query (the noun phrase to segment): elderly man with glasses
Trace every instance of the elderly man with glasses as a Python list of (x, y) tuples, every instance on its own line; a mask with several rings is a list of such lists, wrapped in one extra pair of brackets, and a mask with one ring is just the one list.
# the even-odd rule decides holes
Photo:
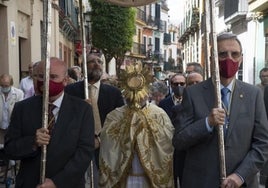
[[(254, 188), (258, 187), (258, 183), (257, 174), (261, 169), (267, 160), (268, 156), (268, 125), (262, 94), (260, 90), (255, 86), (248, 84), (236, 79), (236, 74), (243, 60), (241, 44), (236, 35), (229, 33), (222, 33), (217, 38), (219, 61), (219, 66), (222, 104), (222, 108), (217, 108), (215, 104), (216, 99), (214, 82), (211, 78), (198, 84), (185, 88), (183, 96), (182, 109), (181, 113), (174, 124), (175, 128), (175, 133), (173, 139), (173, 144), (176, 150), (186, 150), (186, 154), (182, 178), (182, 187), (193, 188), (221, 187), (222, 188), (237, 188), (241, 187)], [(227, 177), (221, 181), (220, 176), (220, 165), (222, 161), (219, 158), (218, 132), (217, 130), (219, 125), (223, 125), (224, 133), (226, 172)]]

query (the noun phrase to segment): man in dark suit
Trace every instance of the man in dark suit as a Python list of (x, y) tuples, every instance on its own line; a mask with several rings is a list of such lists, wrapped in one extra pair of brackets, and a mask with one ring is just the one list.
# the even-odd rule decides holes
[(267, 85), (264, 89), (264, 100), (266, 111), (267, 119), (268, 117), (268, 87)]
[[(174, 173), (175, 187), (177, 187), (178, 181), (181, 187), (182, 181), (183, 169), (184, 165), (184, 161), (186, 152), (183, 150), (176, 150), (175, 148), (174, 153), (174, 157), (173, 161), (174, 167)], [(189, 72), (186, 78), (186, 87), (199, 83), (203, 81), (203, 77), (200, 73), (196, 72)], [(174, 120), (176, 122), (176, 117), (181, 114), (182, 106), (183, 105), (179, 104), (172, 107), (172, 114), (171, 118), (173, 124), (176, 125), (176, 124), (177, 123), (173, 123)], [(199, 69), (197, 70), (200, 70), (200, 66)], [(194, 65), (196, 65), (195, 63)]]
[[(268, 172), (268, 162), (267, 162), (262, 170), (260, 176), (261, 181), (264, 175), (265, 184), (265, 188), (268, 188), (268, 178), (267, 180)], [(266, 110), (266, 115), (268, 119), (268, 86), (267, 86), (265, 87), (264, 88), (264, 102)]]
[(179, 73), (176, 73), (170, 77), (170, 83), (172, 91), (172, 93), (168, 96), (160, 101), (159, 103), (159, 107), (163, 109), (167, 113), (170, 118), (172, 117), (172, 107), (181, 103), (183, 90), (185, 86), (186, 80), (183, 74)]
[[(94, 177), (95, 187), (97, 187), (98, 175), (97, 169), (99, 162), (100, 132), (105, 120), (107, 114), (116, 108), (124, 105), (124, 101), (120, 90), (113, 86), (107, 84), (101, 83), (101, 77), (103, 73), (102, 61), (97, 55), (91, 54), (87, 58), (87, 77), (89, 88), (89, 97), (88, 102), (92, 105), (94, 114), (95, 132), (95, 150)], [(85, 100), (84, 81), (82, 81), (69, 85), (65, 88), (65, 92), (69, 94), (80, 98)], [(90, 94), (92, 89), (95, 89), (94, 94)]]
[[(7, 155), (13, 159), (21, 160), (20, 167), (16, 180), (16, 188), (75, 188), (85, 188), (85, 180), (84, 175), (94, 153), (94, 129), (93, 114), (91, 106), (84, 101), (64, 93), (63, 89), (67, 82), (67, 68), (65, 63), (57, 58), (51, 58), (49, 89), (49, 106), (54, 105), (54, 110), (51, 111), (51, 120), (52, 124), (48, 123), (49, 128), (42, 128), (42, 95), (35, 96), (15, 104), (14, 110), (12, 115), (9, 129), (5, 138), (5, 151)], [(47, 145), (46, 169), (45, 180), (41, 185), (38, 185), (40, 180), (41, 148), (42, 145)], [(38, 73), (37, 88), (41, 95), (43, 92), (44, 61), (37, 65), (41, 67)]]
[[(215, 99), (214, 86), (212, 78), (198, 84), (188, 87), (184, 91), (182, 106), (182, 112), (175, 124), (175, 132), (173, 140), (174, 147), (179, 150), (187, 150), (183, 171), (182, 188), (205, 188), (212, 187), (231, 188), (229, 187), (237, 188), (241, 187), (254, 188), (258, 187), (257, 174), (267, 160), (268, 154), (268, 125), (261, 91), (256, 87), (235, 79), (235, 75), (243, 59), (241, 43), (234, 34), (224, 33), (218, 36), (218, 46), (221, 88), (227, 93), (222, 94), (223, 99), (223, 108), (215, 108)], [(227, 177), (220, 183), (220, 167), (217, 130), (218, 125), (224, 125), (224, 138), (225, 148), (226, 170)]]
[[(98, 112), (101, 126), (100, 124), (101, 128), (105, 120), (107, 114), (116, 108), (124, 105), (124, 101), (120, 90), (117, 88), (113, 86), (106, 84), (101, 83), (101, 77), (103, 73), (102, 64), (102, 63), (101, 59), (97, 56), (93, 54), (90, 54), (87, 58), (87, 77), (89, 85), (90, 88), (90, 86), (94, 86), (97, 90), (97, 105), (99, 113)], [(68, 85), (65, 89), (65, 92), (71, 95), (78, 97), (85, 100), (84, 81), (81, 81), (76, 83)], [(100, 132), (95, 129), (96, 138), (97, 136), (98, 138)], [(91, 103), (91, 99), (89, 99), (89, 103)], [(96, 148), (98, 148), (99, 147), (97, 143)], [(94, 115), (95, 120), (96, 122), (96, 119)]]

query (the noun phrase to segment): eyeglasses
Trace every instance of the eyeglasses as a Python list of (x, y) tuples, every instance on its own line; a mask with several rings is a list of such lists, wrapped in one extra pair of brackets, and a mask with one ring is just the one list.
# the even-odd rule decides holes
[(171, 85), (176, 86), (180, 86), (178, 85), (183, 86), (185, 85), (185, 82), (180, 82), (176, 83), (171, 83)]
[(228, 56), (228, 55), (235, 59), (239, 58), (239, 56), (240, 58), (242, 53), (238, 51), (221, 51), (223, 52), (219, 52), (218, 55), (220, 58), (227, 58)]

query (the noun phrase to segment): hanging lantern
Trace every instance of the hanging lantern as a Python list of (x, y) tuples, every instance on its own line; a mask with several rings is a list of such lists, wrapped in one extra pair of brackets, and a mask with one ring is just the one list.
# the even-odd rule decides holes
[(105, 1), (119, 6), (128, 7), (132, 7), (143, 6), (157, 1), (155, 0), (103, 0)]

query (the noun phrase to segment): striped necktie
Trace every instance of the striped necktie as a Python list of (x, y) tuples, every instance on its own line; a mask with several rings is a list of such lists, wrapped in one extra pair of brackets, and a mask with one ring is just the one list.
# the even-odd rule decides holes
[(49, 134), (51, 135), (54, 128), (55, 122), (55, 117), (53, 113), (53, 110), (57, 107), (53, 104), (49, 104), (48, 109), (48, 126)]

